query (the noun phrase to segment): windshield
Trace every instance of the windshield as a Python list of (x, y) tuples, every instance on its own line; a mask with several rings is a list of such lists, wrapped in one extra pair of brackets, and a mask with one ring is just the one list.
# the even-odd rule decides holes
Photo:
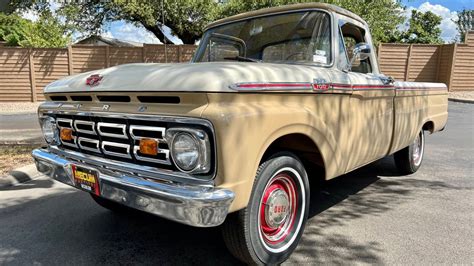
[(306, 11), (302, 12), (290, 13), (253, 18), (212, 28), (205, 32), (193, 61), (198, 62), (237, 61), (283, 63), (308, 63), (322, 65), (327, 65), (331, 63), (331, 48), (330, 21), (328, 13), (317, 11)]

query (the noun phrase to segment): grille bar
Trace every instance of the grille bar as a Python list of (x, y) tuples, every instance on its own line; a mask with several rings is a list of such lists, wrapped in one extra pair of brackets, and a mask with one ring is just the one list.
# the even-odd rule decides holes
[[(108, 123), (102, 122), (98, 122), (97, 125), (98, 131), (101, 136), (111, 137), (124, 139), (128, 139), (128, 137), (126, 133), (126, 125), (124, 124)], [(119, 131), (122, 133), (117, 133)]]
[(77, 141), (78, 144), (81, 149), (91, 151), (93, 152), (100, 153), (99, 144), (99, 140), (89, 139), (90, 138), (79, 137)]
[[(165, 138), (167, 127), (160, 124), (157, 126), (144, 125), (142, 121), (137, 121), (124, 118), (92, 117), (75, 115), (77, 116), (57, 117), (57, 128), (69, 128), (73, 130), (73, 141), (65, 141), (61, 140), (62, 147), (66, 149), (70, 149), (81, 152), (91, 152), (94, 154), (102, 154), (103, 157), (114, 159), (122, 158), (121, 160), (132, 163), (141, 163), (147, 165), (153, 165), (172, 166), (169, 150)], [(160, 144), (157, 156), (142, 155), (139, 151), (139, 140), (145, 138), (149, 138), (157, 140)]]

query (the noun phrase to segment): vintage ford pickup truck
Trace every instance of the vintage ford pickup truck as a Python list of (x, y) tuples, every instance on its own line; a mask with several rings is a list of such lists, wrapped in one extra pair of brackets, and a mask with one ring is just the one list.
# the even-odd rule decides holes
[(179, 64), (128, 64), (66, 77), (50, 84), (44, 90), (47, 101), (39, 107), (39, 117), (47, 147), (32, 151), (38, 170), (57, 180), (88, 192), (97, 203), (112, 210), (132, 208), (197, 227), (221, 226), (226, 244), (236, 257), (247, 263), (276, 264), (286, 260), (297, 245), (303, 233), (310, 203), (310, 184), (321, 184), (316, 179), (329, 180), (393, 153), (399, 171), (405, 174), (415, 173), (422, 163), (426, 131), (433, 133), (443, 129), (447, 121), (447, 89), (445, 84), (405, 82), (398, 82), (380, 73), (368, 25), (359, 16), (338, 7), (325, 4), (309, 3), (266, 9), (233, 16), (210, 24), (206, 29), (192, 62)]

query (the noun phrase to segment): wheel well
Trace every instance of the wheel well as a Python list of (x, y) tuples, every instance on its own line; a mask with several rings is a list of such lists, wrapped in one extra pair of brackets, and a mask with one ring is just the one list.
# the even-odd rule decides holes
[(431, 121), (426, 122), (423, 126), (422, 129), (431, 132), (429, 133), (433, 133), (434, 129), (434, 123)]
[(312, 139), (306, 135), (298, 133), (293, 134), (285, 135), (275, 140), (266, 150), (260, 162), (262, 163), (274, 154), (279, 152), (286, 151), (294, 153), (302, 162), (307, 172), (310, 183), (325, 181), (325, 167), (322, 155), (319, 149)]

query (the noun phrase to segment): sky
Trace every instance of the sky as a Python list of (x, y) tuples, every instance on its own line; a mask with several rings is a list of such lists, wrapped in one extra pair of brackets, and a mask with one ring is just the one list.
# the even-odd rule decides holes
[[(410, 16), (412, 10), (415, 9), (423, 12), (430, 11), (442, 17), (442, 22), (440, 26), (442, 31), (441, 36), (445, 42), (452, 42), (458, 33), (457, 30), (456, 25), (452, 20), (457, 18), (457, 12), (466, 9), (474, 9), (474, 0), (432, 0), (428, 1), (424, 0), (402, 0), (402, 4), (406, 6), (405, 15), (407, 18), (406, 24), (400, 26), (401, 29), (408, 27), (408, 19)], [(154, 35), (143, 27), (132, 24), (125, 21), (115, 21), (103, 26), (103, 36), (123, 40), (136, 42), (156, 44), (160, 42)], [(177, 37), (171, 36), (170, 29), (167, 28), (165, 33), (174, 43), (179, 44), (183, 43)], [(24, 17), (30, 19), (35, 19), (35, 15), (31, 13), (24, 14)]]

